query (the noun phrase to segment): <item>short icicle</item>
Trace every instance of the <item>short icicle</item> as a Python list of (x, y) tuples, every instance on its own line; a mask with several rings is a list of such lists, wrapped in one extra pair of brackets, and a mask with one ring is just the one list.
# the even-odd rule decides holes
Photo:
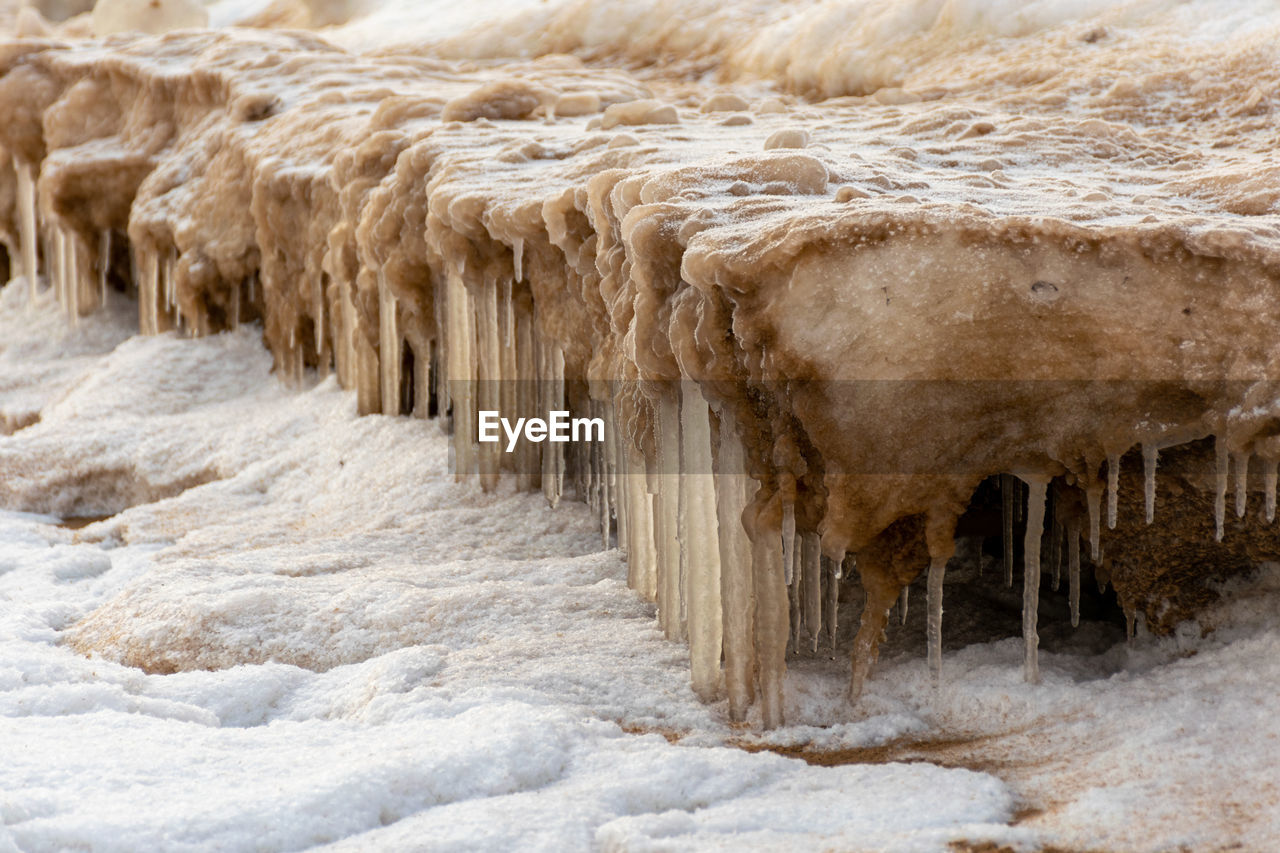
[(899, 608), (899, 613), (900, 625), (906, 625), (909, 606), (909, 599), (910, 585), (905, 585), (900, 593)]
[(1247, 452), (1240, 452), (1235, 455), (1235, 511), (1238, 518), (1243, 518), (1246, 512), (1248, 471), (1251, 455)]
[(1216, 471), (1215, 476), (1215, 500), (1214, 504), (1215, 522), (1215, 541), (1222, 542), (1224, 535), (1226, 496), (1228, 481), (1229, 453), (1224, 439), (1219, 436), (1215, 438)]
[(109, 286), (109, 278), (112, 254), (112, 229), (104, 229), (100, 231), (99, 248), (98, 271), (99, 308), (105, 308)]
[(1158, 447), (1153, 443), (1144, 442), (1142, 446), (1142, 452), (1144, 467), (1144, 484), (1145, 522), (1149, 525), (1153, 522), (1154, 516), (1156, 493), (1156, 475), (1158, 460)]
[(1108, 529), (1114, 529), (1117, 523), (1118, 515), (1118, 496), (1120, 461), (1120, 454), (1107, 454), (1107, 521)]
[(1280, 460), (1264, 460), (1263, 477), (1265, 500), (1265, 518), (1268, 523), (1274, 522), (1276, 513), (1276, 501), (1278, 473), (1280, 473)]

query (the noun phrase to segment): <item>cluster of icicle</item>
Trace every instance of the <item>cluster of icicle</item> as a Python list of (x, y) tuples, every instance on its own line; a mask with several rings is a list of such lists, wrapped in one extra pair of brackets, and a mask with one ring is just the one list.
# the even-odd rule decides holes
[[(141, 332), (207, 334), (259, 319), (281, 375), (298, 382), (307, 367), (334, 371), (365, 413), (439, 415), (452, 434), (455, 472), (492, 489), (505, 472), (557, 505), (569, 485), (598, 515), (602, 541), (626, 552), (629, 584), (654, 603), (666, 636), (689, 642), (693, 689), (706, 700), (727, 694), (730, 718), (742, 721), (758, 699), (763, 726), (782, 725), (787, 649), (835, 642), (843, 569), (856, 567), (867, 599), (853, 647), (852, 696), (860, 694), (893, 602), (927, 569), (928, 661), (941, 672), (943, 588), (958, 521), (980, 483), (1001, 472), (1018, 472), (1003, 480), (1005, 572), (1012, 583), (1014, 510), (1025, 512), (1023, 625), (1027, 679), (1037, 680), (1041, 545), (1047, 527), (1056, 575), (1065, 536), (1073, 622), (1079, 619), (1080, 541), (1099, 562), (1103, 495), (1111, 529), (1117, 525), (1122, 452), (1142, 444), (1148, 522), (1154, 517), (1157, 452), (1216, 435), (1215, 526), (1223, 539), (1230, 458), (1235, 453), (1237, 512), (1247, 504), (1249, 456), (1261, 457), (1267, 522), (1273, 518), (1280, 436), (1272, 435), (1275, 397), (1184, 384), (1219, 379), (1218, 364), (1265, 378), (1274, 361), (1254, 297), (1280, 283), (1275, 230), (1265, 222), (1216, 229), (1211, 209), (1174, 223), (1085, 224), (1021, 213), (1025, 200), (969, 167), (1038, 139), (1066, 161), (1084, 159), (1120, 127), (1049, 119), (1001, 134), (974, 109), (833, 104), (822, 149), (775, 98), (755, 105), (721, 92), (682, 112), (628, 76), (561, 59), (476, 67), (411, 56), (353, 57), (304, 35), (183, 35), (77, 46), (22, 44), (0, 57), (0, 103), (12, 116), (0, 139), (12, 155), (17, 255), (32, 283), (44, 275), (73, 319), (95, 310), (114, 288), (137, 292)], [(605, 421), (605, 441), (572, 445), (477, 443), (477, 412), (495, 410), (512, 419), (563, 410)], [(1052, 382), (1137, 374), (1179, 386), (1149, 399), (1087, 381), (1069, 396)], [(1035, 388), (965, 386), (970, 377), (1051, 380)], [(929, 206), (899, 192), (931, 187), (944, 202)], [(886, 148), (874, 157), (839, 155), (833, 147)], [(1214, 289), (1214, 310), (1201, 310), (1207, 280)], [(1153, 145), (1142, 164), (1175, 155)], [(1165, 319), (1152, 306), (1189, 306)], [(1131, 301), (1106, 312), (1121, 287)], [(1022, 346), (1029, 327), (1041, 346)]]

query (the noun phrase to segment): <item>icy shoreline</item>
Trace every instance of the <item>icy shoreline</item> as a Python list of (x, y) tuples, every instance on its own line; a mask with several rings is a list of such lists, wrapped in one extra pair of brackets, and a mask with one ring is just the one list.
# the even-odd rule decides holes
[[(255, 379), (270, 363), (252, 330), (198, 340), (129, 337), (128, 319), (88, 318), (78, 329), (53, 331), (58, 309), (47, 295), (31, 315), (18, 282), (0, 296), (4, 407), (42, 397), (40, 423), (0, 440), (9, 506), (25, 478), (59, 472), (67, 495), (88, 487), (117, 461), (102, 455), (103, 437), (144, 476), (180, 465), (214, 471), (211, 481), (135, 507), (101, 506), (112, 518), (72, 532), (51, 517), (6, 513), (0, 521), (0, 714), (0, 845), (29, 852), (90, 843), (94, 849), (454, 849), (810, 849), (945, 850), (950, 839), (1089, 849), (1213, 849), (1233, 839), (1262, 850), (1280, 822), (1272, 791), (1277, 724), (1267, 710), (1280, 663), (1274, 582), (1264, 578), (1224, 607), (1216, 636), (1141, 641), (1135, 649), (1043, 656), (1044, 684), (1032, 689), (1020, 681), (1021, 642), (1011, 639), (946, 654), (946, 688), (935, 696), (920, 652), (890, 652), (856, 714), (843, 702), (839, 662), (794, 662), (788, 677), (788, 727), (746, 743), (804, 745), (821, 752), (938, 736), (979, 740), (980, 748), (924, 760), (982, 764), (1000, 777), (916, 763), (825, 768), (718, 745), (744, 741), (722, 702), (704, 706), (688, 688), (686, 647), (661, 639), (649, 606), (625, 588), (626, 569), (614, 552), (600, 552), (592, 518), (580, 504), (549, 511), (541, 498), (453, 485), (442, 463), (446, 442), (434, 425), (413, 419), (356, 416), (353, 398), (328, 381), (299, 392)], [(172, 675), (157, 675), (72, 651), (77, 636), (107, 631), (101, 645)], [(29, 480), (30, 496), (49, 495), (47, 481)]]

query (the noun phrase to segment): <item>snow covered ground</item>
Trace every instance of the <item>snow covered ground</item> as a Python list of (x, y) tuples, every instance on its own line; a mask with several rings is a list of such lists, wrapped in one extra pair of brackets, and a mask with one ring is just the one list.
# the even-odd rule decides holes
[[(1280, 677), (1280, 571), (1262, 572), (1211, 615), (1218, 630), (1091, 653), (1042, 655), (1043, 685), (1021, 684), (1021, 643), (1015, 638), (947, 654), (945, 687), (932, 689), (920, 654), (890, 655), (875, 673), (859, 710), (842, 704), (848, 662), (817, 660), (793, 665), (788, 687), (790, 727), (765, 736), (727, 725), (724, 704), (701, 705), (689, 690), (685, 648), (662, 640), (650, 607), (628, 589), (618, 553), (601, 551), (587, 508), (570, 502), (552, 512), (540, 497), (452, 482), (444, 437), (433, 422), (355, 414), (354, 396), (315, 375), (304, 390), (279, 385), (254, 328), (198, 340), (133, 337), (135, 307), (118, 298), (112, 310), (68, 327), (47, 292), (30, 310), (23, 281), (0, 290), (0, 425), (0, 565), (0, 850), (637, 850), (736, 849), (947, 850), (951, 841), (1112, 850), (1267, 849), (1280, 833), (1280, 726), (1273, 708)], [(825, 767), (742, 745), (805, 753)]]

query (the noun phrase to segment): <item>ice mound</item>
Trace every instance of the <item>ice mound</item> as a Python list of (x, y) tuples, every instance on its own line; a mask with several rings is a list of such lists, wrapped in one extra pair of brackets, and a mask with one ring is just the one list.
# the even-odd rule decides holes
[(202, 27), (208, 24), (209, 18), (207, 11), (194, 0), (97, 0), (93, 7), (90, 21), (93, 35), (100, 36), (131, 32), (157, 34), (179, 29)]
[[(456, 471), (494, 489), (505, 471), (555, 504), (571, 485), (627, 554), (631, 584), (655, 602), (666, 635), (689, 640), (694, 690), (708, 699), (726, 690), (736, 720), (759, 695), (767, 726), (780, 724), (787, 645), (815, 644), (838, 620), (841, 582), (855, 567), (867, 597), (854, 652), (853, 696), (859, 694), (890, 607), (910, 581), (927, 568), (930, 662), (940, 667), (944, 576), (961, 528), (997, 516), (1007, 583), (1024, 563), (1025, 677), (1035, 680), (1041, 562), (1068, 565), (1069, 590), (1078, 591), (1082, 561), (1154, 630), (1165, 630), (1208, 600), (1202, 579), (1280, 555), (1274, 520), (1280, 423), (1274, 326), (1280, 277), (1280, 184), (1274, 164), (1277, 18), (1250, 4), (1188, 27), (1204, 4), (1130, 4), (1118, 10), (987, 18), (973, 4), (823, 4), (792, 16), (768, 8), (736, 29), (718, 11), (694, 10), (689, 27), (558, 39), (549, 24), (534, 43), (489, 49), (463, 35), (418, 48), (353, 54), (303, 33), (208, 31), (84, 42), (22, 40), (0, 48), (0, 142), (13, 159), (0, 181), (0, 225), (14, 269), (43, 272), (74, 321), (113, 288), (137, 293), (141, 331), (209, 334), (259, 319), (281, 375), (332, 368), (366, 413), (450, 415)], [(473, 440), (481, 408), (530, 415), (561, 407), (605, 419), (607, 441), (574, 447), (525, 445), (513, 455)], [(663, 70), (589, 67), (562, 49), (617, 66), (666, 51), (677, 61)], [(916, 6), (934, 10), (923, 29), (903, 23)], [(491, 53), (545, 56), (480, 62)], [(834, 97), (808, 104), (786, 90)]]

